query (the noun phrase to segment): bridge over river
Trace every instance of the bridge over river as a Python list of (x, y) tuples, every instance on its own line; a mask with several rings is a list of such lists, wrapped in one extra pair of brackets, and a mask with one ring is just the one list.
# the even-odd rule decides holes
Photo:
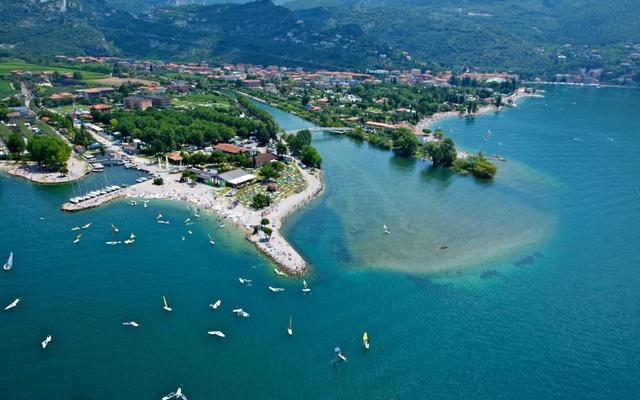
[[(327, 131), (343, 133), (351, 130), (354, 128), (342, 127), (311, 127), (309, 128), (304, 128), (312, 132), (316, 132)], [(289, 134), (293, 134), (303, 129), (298, 129), (296, 130), (287, 130), (286, 133)]]

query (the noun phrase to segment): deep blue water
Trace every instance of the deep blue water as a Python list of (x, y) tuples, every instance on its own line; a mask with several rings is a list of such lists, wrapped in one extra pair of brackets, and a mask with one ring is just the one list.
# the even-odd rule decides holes
[[(328, 134), (315, 134), (314, 141), (324, 159), (326, 193), (286, 223), (285, 234), (310, 262), (312, 295), (303, 296), (300, 281), (275, 277), (271, 265), (233, 229), (218, 229), (216, 219), (209, 215), (187, 229), (181, 222), (191, 214), (183, 204), (154, 202), (146, 209), (119, 201), (102, 208), (75, 214), (60, 213), (59, 204), (79, 189), (75, 186), (41, 187), (8, 177), (0, 177), (0, 257), (15, 251), (15, 270), (0, 274), (0, 305), (22, 298), (15, 310), (0, 312), (3, 399), (124, 398), (157, 399), (180, 385), (190, 399), (336, 398), (363, 399), (417, 398), (522, 399), (634, 399), (640, 391), (640, 277), (639, 264), (640, 176), (635, 165), (639, 155), (640, 122), (633, 109), (640, 92), (634, 90), (548, 87), (544, 98), (526, 98), (518, 109), (467, 120), (456, 118), (438, 123), (464, 149), (506, 156), (493, 184), (429, 169), (429, 162), (397, 158), (391, 153)], [(113, 238), (110, 223), (120, 226), (122, 236), (134, 231), (138, 241), (130, 248), (105, 246)], [(273, 111), (284, 129), (304, 128), (305, 121)], [(135, 179), (130, 171), (106, 170), (111, 184)], [(94, 222), (75, 246), (70, 227)], [(349, 358), (349, 363), (334, 363), (333, 346), (340, 345)], [(368, 353), (361, 349), (360, 336), (367, 329), (373, 345)], [(239, 305), (252, 315), (241, 321), (229, 311)], [(207, 330), (223, 329), (228, 337), (222, 340), (205, 335)], [(106, 179), (96, 174), (80, 184), (100, 186)], [(169, 315), (161, 309), (162, 295), (166, 295), (174, 311)], [(50, 332), (54, 340), (45, 352), (38, 343)], [(120, 322), (135, 319), (142, 325), (136, 330), (124, 328)], [(275, 295), (266, 290), (267, 284), (285, 287), (288, 291)], [(294, 337), (285, 335), (289, 314), (294, 317)], [(154, 223), (159, 211), (173, 223), (165, 226)], [(254, 279), (253, 287), (239, 286), (238, 276)], [(219, 297), (224, 302), (217, 312), (206, 306)], [(217, 237), (216, 247), (209, 246), (207, 232)], [(382, 223), (389, 226), (392, 235), (382, 235)], [(444, 252), (436, 248), (444, 241), (451, 247)]]

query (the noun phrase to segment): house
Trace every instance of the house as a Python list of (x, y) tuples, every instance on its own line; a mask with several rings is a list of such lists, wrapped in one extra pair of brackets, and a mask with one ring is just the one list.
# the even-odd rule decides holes
[(395, 125), (384, 123), (372, 121), (368, 121), (366, 122), (365, 123), (365, 127), (371, 129), (395, 129), (396, 127)]
[(166, 89), (170, 91), (181, 93), (187, 93), (191, 89), (191, 85), (189, 83), (185, 82), (176, 82), (176, 83), (166, 86)]
[(202, 183), (210, 185), (214, 185), (218, 176), (217, 170), (212, 170), (206, 171), (201, 169), (195, 168), (189, 168), (188, 171), (192, 172), (196, 176), (195, 180), (199, 183)]
[(180, 164), (181, 166), (183, 159), (179, 152), (174, 151), (166, 154), (166, 160), (175, 164)]
[(79, 93), (82, 96), (84, 100), (88, 102), (92, 102), (97, 100), (102, 97), (106, 96), (115, 92), (115, 89), (108, 87), (98, 87), (94, 88), (83, 89), (75, 92)]
[(153, 108), (154, 107), (163, 108), (163, 107), (167, 107), (171, 105), (171, 99), (169, 96), (161, 95), (150, 95), (148, 96), (144, 96), (144, 98), (151, 100)]
[(22, 122), (26, 122), (33, 123), (35, 120), (36, 115), (33, 111), (28, 108), (24, 106), (17, 107), (10, 107), (11, 112), (7, 113), (7, 117), (10, 123)]
[(249, 150), (245, 148), (233, 145), (234, 144), (225, 143), (222, 143), (215, 145), (214, 148), (223, 152), (230, 154), (238, 154), (248, 152)]
[(123, 98), (123, 103), (125, 107), (134, 110), (145, 110), (153, 106), (152, 100), (142, 97), (132, 96)]
[(278, 157), (272, 153), (262, 153), (255, 155), (253, 159), (253, 163), (255, 168), (259, 168), (263, 166), (265, 164), (269, 163), (278, 159)]
[(219, 175), (215, 179), (215, 183), (220, 186), (228, 186), (236, 188), (244, 185), (249, 183), (254, 180), (256, 176), (245, 171), (241, 169), (235, 169)]
[(110, 113), (112, 110), (112, 106), (108, 104), (95, 104), (94, 106), (93, 104), (90, 108), (92, 112), (105, 113)]

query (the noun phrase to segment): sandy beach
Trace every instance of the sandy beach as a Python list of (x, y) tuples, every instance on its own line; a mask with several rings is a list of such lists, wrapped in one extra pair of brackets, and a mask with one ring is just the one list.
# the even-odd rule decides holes
[[(230, 223), (246, 232), (248, 240), (255, 244), (261, 251), (277, 264), (288, 274), (292, 276), (300, 276), (306, 273), (308, 269), (308, 264), (303, 258), (284, 238), (280, 232), (284, 219), (293, 212), (301, 208), (322, 192), (322, 178), (319, 170), (312, 174), (308, 171), (299, 169), (307, 184), (305, 190), (287, 197), (267, 209), (259, 210), (250, 209), (240, 204), (230, 209), (230, 205), (235, 199), (220, 194), (219, 190), (205, 184), (198, 184), (193, 187), (179, 181), (180, 175), (163, 172), (159, 174), (163, 179), (164, 185), (153, 185), (152, 180), (137, 184), (125, 189), (122, 195), (132, 199), (161, 199), (187, 202), (197, 206), (204, 212), (213, 212), (228, 221), (224, 224)], [(252, 235), (253, 227), (260, 224), (262, 218), (268, 218), (273, 232), (269, 239), (263, 233)]]

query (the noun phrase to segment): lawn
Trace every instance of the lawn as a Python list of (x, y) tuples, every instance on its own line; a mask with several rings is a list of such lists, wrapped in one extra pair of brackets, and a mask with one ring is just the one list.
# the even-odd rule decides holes
[(32, 64), (19, 60), (0, 60), (0, 75), (10, 75), (12, 70), (18, 70), (35, 72), (50, 71), (57, 71), (61, 73), (78, 72), (82, 73), (83, 80), (97, 79), (106, 77), (106, 74), (95, 72), (76, 69), (71, 67), (51, 66)]
[(4, 80), (0, 80), (0, 99), (3, 99), (11, 96), (15, 94), (15, 91), (11, 84), (11, 82)]
[(197, 107), (213, 107), (218, 109), (225, 110), (231, 106), (228, 98), (219, 95), (213, 94), (194, 94), (190, 95), (187, 95), (175, 97), (172, 99), (172, 103), (174, 106)]
[[(49, 111), (55, 112), (59, 114), (66, 115), (71, 114), (74, 110), (74, 105), (70, 104), (69, 105), (65, 105), (56, 107), (48, 108)], [(87, 111), (89, 110), (89, 106), (80, 104), (75, 104), (75, 108), (79, 110), (80, 111)]]

